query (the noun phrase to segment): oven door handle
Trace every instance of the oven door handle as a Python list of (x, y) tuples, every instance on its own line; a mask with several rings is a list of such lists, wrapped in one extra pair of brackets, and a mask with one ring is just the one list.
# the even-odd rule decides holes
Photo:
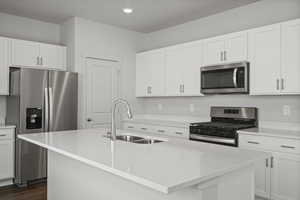
[(191, 134), (190, 137), (191, 139), (200, 140), (211, 142), (218, 142), (222, 143), (231, 144), (235, 145), (236, 143), (235, 139), (222, 138), (218, 137), (208, 136), (202, 136), (194, 134)]
[(237, 76), (238, 68), (235, 68), (233, 72), (233, 83), (235, 88), (237, 88), (238, 87), (237, 82)]

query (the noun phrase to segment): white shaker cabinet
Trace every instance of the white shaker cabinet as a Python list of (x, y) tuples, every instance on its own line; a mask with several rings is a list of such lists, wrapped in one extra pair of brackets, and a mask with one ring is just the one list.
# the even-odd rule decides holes
[(236, 32), (238, 33), (234, 33), (226, 35), (208, 39), (207, 38), (204, 42), (204, 65), (215, 65), (225, 63), (227, 63), (245, 61), (248, 59), (247, 38), (247, 32)]
[(300, 198), (300, 156), (293, 155), (289, 154), (282, 154), (274, 153), (273, 157), (271, 175), (271, 198), (275, 200), (299, 200)]
[(12, 65), (15, 66), (26, 66), (35, 67), (40, 66), (40, 60), (39, 47), (39, 43), (30, 41), (20, 40), (13, 39), (11, 40), (12, 56)]
[(203, 44), (202, 41), (194, 41), (196, 42), (187, 43), (166, 48), (166, 96), (201, 96), (200, 89), (200, 69), (202, 65)]
[(281, 92), (285, 94), (300, 94), (300, 77), (299, 79), (300, 73), (300, 20), (299, 19), (291, 21), (282, 24), (281, 29), (282, 27), (282, 65), (281, 63), (282, 68), (281, 73), (282, 71), (281, 84)]
[(249, 31), (249, 50), (250, 72), (250, 93), (255, 95), (278, 94), (280, 93), (280, 87), (281, 53), (281, 45), (280, 41), (281, 37), (281, 32), (280, 23), (275, 25), (267, 26), (262, 28), (254, 29)]
[(14, 132), (15, 128), (1, 128), (0, 126), (0, 186), (11, 184), (12, 184), (12, 180), (14, 177)]
[(0, 95), (8, 95), (9, 91), (8, 89), (9, 75), (9, 39), (7, 38), (0, 37)]
[[(269, 152), (273, 155), (265, 162), (256, 163), (255, 172), (256, 182), (256, 195), (266, 198), (270, 198), (270, 196), (272, 200), (299, 200), (300, 198), (300, 139), (293, 139), (270, 136), (261, 136), (258, 131), (258, 134), (254, 135), (243, 134), (239, 133), (239, 147), (242, 148)], [(286, 131), (282, 131), (283, 136)]]
[(66, 70), (66, 47), (48, 44), (41, 44), (40, 47), (40, 53), (41, 61), (41, 65), (46, 67), (64, 70)]
[(66, 47), (63, 46), (47, 44), (29, 41), (19, 40), (13, 39), (11, 40), (12, 56), (12, 65), (14, 66), (35, 67), (40, 68), (38, 67), (54, 69), (66, 70)]
[(155, 96), (164, 96), (165, 94), (165, 53), (164, 49), (159, 49), (157, 50), (149, 51), (141, 53), (136, 54), (136, 96), (138, 97)]

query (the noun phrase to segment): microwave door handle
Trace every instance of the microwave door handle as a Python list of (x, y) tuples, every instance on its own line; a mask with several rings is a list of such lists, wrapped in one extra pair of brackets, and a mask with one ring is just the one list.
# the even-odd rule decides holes
[(238, 87), (237, 82), (237, 76), (238, 68), (235, 68), (233, 72), (233, 83), (235, 88), (237, 88)]

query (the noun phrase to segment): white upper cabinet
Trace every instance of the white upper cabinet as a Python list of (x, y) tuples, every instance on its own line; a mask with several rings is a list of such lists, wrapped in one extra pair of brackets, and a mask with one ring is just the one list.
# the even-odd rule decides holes
[(8, 95), (9, 91), (8, 90), (8, 86), (9, 68), (9, 39), (7, 38), (0, 37), (0, 95)]
[(281, 87), (282, 93), (287, 94), (300, 94), (300, 77), (299, 79), (300, 73), (300, 19), (291, 21), (282, 24), (282, 65), (281, 63), (282, 68), (281, 73), (282, 71)]
[(244, 61), (248, 60), (248, 40), (247, 33), (245, 32), (238, 32), (240, 33), (235, 33), (227, 35), (225, 41), (225, 47), (224, 58), (225, 62), (235, 62)]
[(226, 63), (236, 62), (243, 61), (247, 60), (247, 51), (248, 53), (247, 46), (247, 32), (239, 32), (237, 33), (229, 34), (224, 36), (214, 37), (216, 38), (206, 39), (204, 42), (204, 65), (212, 65)]
[(250, 72), (250, 93), (253, 94), (280, 94), (280, 84), (281, 54), (281, 42), (280, 44), (281, 35), (280, 24), (275, 25), (267, 26), (262, 28), (254, 29), (249, 31), (249, 50)]
[(64, 70), (65, 70), (66, 64), (66, 47), (48, 44), (42, 44), (40, 45), (40, 49), (41, 65), (43, 66)]
[(141, 97), (150, 96), (200, 96), (201, 79), (200, 68), (203, 66), (216, 65), (246, 61), (250, 62), (250, 95), (283, 95), (300, 94), (300, 81), (299, 77), (300, 73), (300, 19), (290, 21), (271, 25), (244, 31), (207, 39), (173, 46), (137, 54), (136, 60), (137, 64), (136, 75), (136, 95)]
[(222, 63), (224, 59), (224, 55), (225, 43), (223, 38), (219, 37), (217, 38), (216, 38), (205, 40), (204, 45), (204, 65), (209, 65), (218, 64)]
[(198, 41), (179, 45), (173, 46), (166, 49), (166, 96), (197, 96), (201, 95), (200, 90), (200, 68), (202, 64), (203, 44), (202, 41)]
[(12, 51), (12, 65), (15, 66), (39, 67), (51, 68), (55, 69), (66, 70), (66, 47), (55, 45), (41, 43), (21, 40), (11, 39)]
[(40, 60), (39, 53), (39, 43), (30, 41), (18, 40), (13, 39), (12, 42), (12, 65), (17, 66), (35, 66), (33, 67), (39, 66), (39, 58)]
[(186, 66), (184, 55), (185, 48), (184, 45), (179, 45), (175, 46), (169, 47), (166, 50), (166, 95), (169, 96), (178, 96), (182, 94), (183, 92), (183, 86), (184, 82), (183, 78), (183, 73)]
[(201, 78), (200, 69), (203, 64), (203, 41), (195, 41), (197, 42), (192, 42), (185, 44), (185, 50), (184, 55), (185, 61), (185, 65), (183, 66), (184, 70), (183, 74), (184, 78), (183, 77), (184, 81), (183, 89), (184, 95), (191, 96), (202, 96), (202, 94), (200, 91), (201, 87)]
[(157, 50), (156, 50), (140, 53), (136, 55), (136, 96), (140, 97), (151, 96), (164, 96), (165, 94), (165, 50), (163, 49), (159, 49)]

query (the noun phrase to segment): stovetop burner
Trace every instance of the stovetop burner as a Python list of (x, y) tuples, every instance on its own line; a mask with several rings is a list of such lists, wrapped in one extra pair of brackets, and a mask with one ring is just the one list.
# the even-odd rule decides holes
[(190, 139), (200, 141), (213, 143), (234, 146), (238, 146), (238, 137), (237, 130), (245, 129), (248, 128), (257, 127), (257, 108), (246, 108), (236, 107), (232, 108), (224, 107), (211, 107), (211, 121), (209, 122), (192, 123), (190, 126)]

